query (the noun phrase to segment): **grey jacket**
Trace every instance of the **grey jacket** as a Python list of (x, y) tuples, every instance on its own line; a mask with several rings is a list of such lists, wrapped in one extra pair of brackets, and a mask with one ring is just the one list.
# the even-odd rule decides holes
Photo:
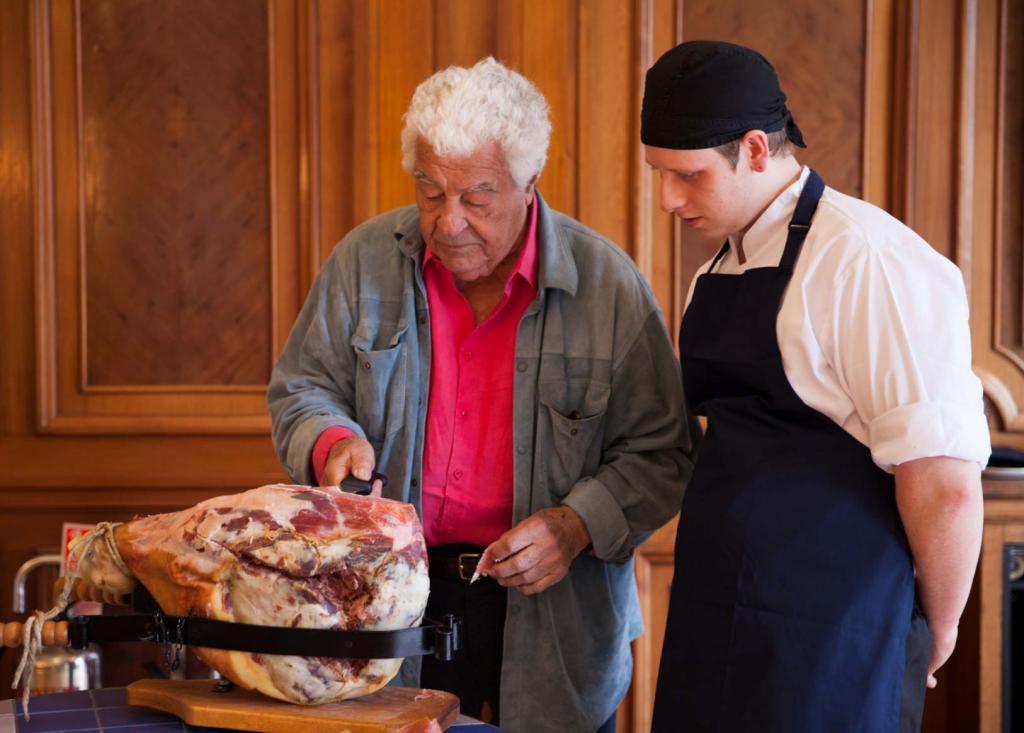
[[(692, 426), (687, 426), (678, 364), (653, 295), (629, 258), (608, 240), (545, 205), (538, 194), (538, 296), (528, 307), (517, 329), (514, 393), (514, 524), (547, 507), (566, 503), (582, 517), (592, 538), (592, 550), (578, 556), (565, 579), (538, 595), (509, 594), (501, 685), (501, 726), (511, 733), (593, 731), (611, 715), (631, 684), (631, 642), (642, 630), (632, 558), (636, 546), (677, 512), (692, 468)], [(336, 248), (318, 275), (273, 373), (268, 396), (276, 449), (289, 474), (300, 484), (314, 484), (310, 458), (321, 431), (338, 424), (366, 437), (377, 452), (378, 468), (390, 478), (385, 495), (421, 507), (422, 452), (431, 360), (430, 320), (420, 264), (424, 247), (414, 206), (383, 214), (355, 228)], [(403, 666), (403, 684), (417, 685), (418, 662)]]

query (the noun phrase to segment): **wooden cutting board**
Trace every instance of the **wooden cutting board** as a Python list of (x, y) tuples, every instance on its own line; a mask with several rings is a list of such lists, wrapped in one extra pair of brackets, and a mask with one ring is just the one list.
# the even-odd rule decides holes
[(459, 715), (459, 702), (456, 696), (442, 691), (387, 687), (361, 698), (316, 706), (305, 706), (278, 701), (251, 690), (235, 687), (227, 692), (217, 692), (213, 680), (147, 680), (136, 681), (127, 687), (127, 702), (131, 705), (144, 706), (173, 714), (192, 725), (274, 733), (309, 733), (313, 731), (363, 733), (425, 733), (431, 729), (429, 723), (435, 720), (442, 730), (448, 728)]

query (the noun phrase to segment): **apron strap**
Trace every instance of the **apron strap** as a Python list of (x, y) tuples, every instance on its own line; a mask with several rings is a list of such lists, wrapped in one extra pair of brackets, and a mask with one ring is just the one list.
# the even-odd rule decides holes
[[(815, 171), (811, 169), (797, 203), (794, 213), (788, 226), (788, 234), (785, 249), (778, 268), (792, 274), (794, 264), (805, 239), (818, 204), (826, 186), (823, 181)], [(704, 273), (711, 273), (730, 249), (730, 242), (726, 240)]]
[(706, 268), (705, 273), (709, 273), (713, 272), (715, 268), (721, 260), (730, 249), (730, 245), (728, 240), (726, 240), (707, 269)]
[(788, 226), (788, 234), (785, 249), (778, 268), (792, 275), (794, 264), (809, 230), (810, 225), (825, 187), (824, 182), (812, 168), (799, 198), (793, 215)]

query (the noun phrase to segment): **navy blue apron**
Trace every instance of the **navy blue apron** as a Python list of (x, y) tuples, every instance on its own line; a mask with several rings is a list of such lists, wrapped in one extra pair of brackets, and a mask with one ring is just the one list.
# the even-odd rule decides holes
[[(920, 720), (926, 670), (905, 668), (909, 657), (921, 658), (926, 640), (910, 634), (914, 592), (913, 564), (895, 502), (894, 479), (875, 465), (868, 449), (827, 417), (805, 405), (788, 383), (777, 341), (776, 322), (781, 301), (825, 184), (812, 170), (799, 199), (779, 266), (751, 269), (737, 276), (712, 272), (729, 247), (727, 242), (707, 273), (699, 277), (679, 333), (685, 395), (692, 410), (707, 417), (708, 426), (682, 506), (675, 550), (675, 574), (656, 695), (653, 729), (656, 733), (699, 731), (781, 733), (901, 730), (901, 717)], [(905, 673), (912, 676), (910, 701), (903, 700)]]

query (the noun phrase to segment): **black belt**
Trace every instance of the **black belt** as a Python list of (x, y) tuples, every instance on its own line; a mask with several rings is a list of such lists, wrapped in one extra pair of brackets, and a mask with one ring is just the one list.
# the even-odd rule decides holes
[(459, 581), (467, 583), (471, 580), (482, 555), (484, 548), (470, 548), (463, 551), (456, 552), (442, 548), (428, 549), (428, 572), (430, 577), (441, 579)]

